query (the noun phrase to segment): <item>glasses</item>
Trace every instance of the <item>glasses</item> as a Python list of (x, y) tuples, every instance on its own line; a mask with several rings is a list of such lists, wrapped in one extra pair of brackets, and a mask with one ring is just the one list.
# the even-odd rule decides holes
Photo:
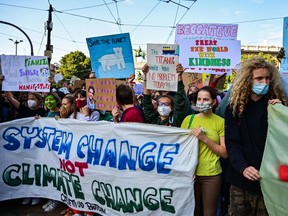
[(168, 102), (160, 102), (159, 101), (158, 106), (170, 106), (170, 103)]

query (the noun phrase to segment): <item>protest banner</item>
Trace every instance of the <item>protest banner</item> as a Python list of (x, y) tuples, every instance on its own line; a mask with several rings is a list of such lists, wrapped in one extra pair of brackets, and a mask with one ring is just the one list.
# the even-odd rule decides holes
[(264, 153), (260, 170), (260, 174), (261, 178), (260, 183), (264, 198), (265, 204), (267, 208), (269, 215), (281, 216), (288, 215), (287, 197), (288, 189), (288, 163), (287, 144), (288, 136), (287, 132), (288, 122), (288, 108), (280, 104), (274, 105), (268, 105), (268, 130)]
[(237, 24), (227, 24), (205, 23), (193, 23), (191, 24), (177, 24), (176, 28), (175, 37), (175, 42), (178, 43), (180, 39), (208, 39), (227, 40), (236, 40), (237, 38), (238, 26)]
[(5, 78), (2, 83), (2, 91), (25, 91), (50, 92), (50, 83), (48, 82), (48, 78), (50, 75), (50, 70), (48, 65), (48, 61), (46, 56), (25, 56), (5, 55), (1, 55), (1, 64), (2, 72)]
[(176, 72), (176, 66), (179, 62), (179, 46), (175, 44), (147, 44), (147, 63), (149, 67), (149, 72), (146, 77), (147, 81), (147, 89), (166, 91), (172, 91), (176, 92), (178, 85), (178, 75)]
[(132, 72), (134, 75), (134, 62), (131, 42), (129, 33), (124, 33), (122, 34), (110, 35), (90, 38), (86, 38), (87, 43), (90, 55), (92, 69), (95, 73), (96, 78), (127, 78)]
[[(228, 72), (227, 75), (232, 75), (232, 70), (241, 60), (241, 46), (240, 41), (232, 40), (213, 40), (191, 39), (185, 39), (179, 41), (180, 51), (179, 62), (187, 69), (186, 71), (196, 70), (200, 73), (218, 74), (222, 74), (221, 69), (226, 69), (225, 72)], [(232, 69), (228, 71), (227, 69)], [(220, 69), (220, 71), (216, 70)]]
[(137, 123), (122, 123), (116, 124), (104, 121), (92, 122), (85, 122), (69, 119), (42, 118), (37, 120), (33, 118), (26, 118), (0, 124), (0, 154), (1, 160), (0, 201), (26, 197), (43, 197), (63, 202), (72, 208), (84, 211), (95, 212), (106, 215), (183, 215), (190, 215), (194, 210), (194, 200), (193, 177), (196, 167), (198, 155), (198, 139), (192, 135), (190, 130), (171, 127)]
[(91, 85), (94, 89), (94, 95), (93, 99), (96, 105), (95, 109), (102, 110), (112, 111), (112, 110), (116, 105), (116, 79), (110, 78), (104, 78), (100, 79), (87, 79), (85, 80), (86, 84), (87, 100), (88, 103), (89, 95), (89, 88)]

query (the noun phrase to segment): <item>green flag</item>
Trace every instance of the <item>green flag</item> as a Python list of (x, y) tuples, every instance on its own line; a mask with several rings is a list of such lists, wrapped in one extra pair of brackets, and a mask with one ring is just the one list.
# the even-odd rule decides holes
[(288, 108), (280, 104), (274, 105), (268, 105), (268, 131), (265, 149), (261, 166), (260, 170), (261, 180), (260, 181), (265, 203), (268, 211), (269, 215), (273, 216), (288, 215)]

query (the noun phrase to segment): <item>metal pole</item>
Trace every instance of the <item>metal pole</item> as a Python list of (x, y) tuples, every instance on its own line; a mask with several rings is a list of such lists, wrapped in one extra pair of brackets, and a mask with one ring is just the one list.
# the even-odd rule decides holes
[(17, 49), (18, 41), (16, 39), (15, 44), (15, 51), (17, 57)]
[(3, 21), (0, 20), (0, 24), (1, 23), (13, 26), (14, 27), (21, 31), (26, 37), (28, 40), (30, 44), (31, 52), (31, 56), (35, 55), (34, 54), (33, 47), (33, 45), (29, 37), (22, 29), (15, 25), (14, 24)]

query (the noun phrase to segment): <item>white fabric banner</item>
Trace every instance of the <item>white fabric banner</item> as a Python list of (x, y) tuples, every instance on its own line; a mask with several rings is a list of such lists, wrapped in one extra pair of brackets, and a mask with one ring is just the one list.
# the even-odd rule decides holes
[(71, 119), (42, 118), (38, 120), (27, 118), (0, 124), (0, 156), (1, 160), (0, 167), (1, 176), (0, 183), (0, 200), (28, 197), (43, 197), (61, 201), (75, 209), (100, 213), (104, 215), (124, 215), (128, 214), (147, 215), (192, 215), (194, 210), (194, 198), (193, 177), (197, 163), (198, 149), (198, 140), (185, 129), (137, 123), (125, 123), (115, 124), (111, 122), (83, 122)]

